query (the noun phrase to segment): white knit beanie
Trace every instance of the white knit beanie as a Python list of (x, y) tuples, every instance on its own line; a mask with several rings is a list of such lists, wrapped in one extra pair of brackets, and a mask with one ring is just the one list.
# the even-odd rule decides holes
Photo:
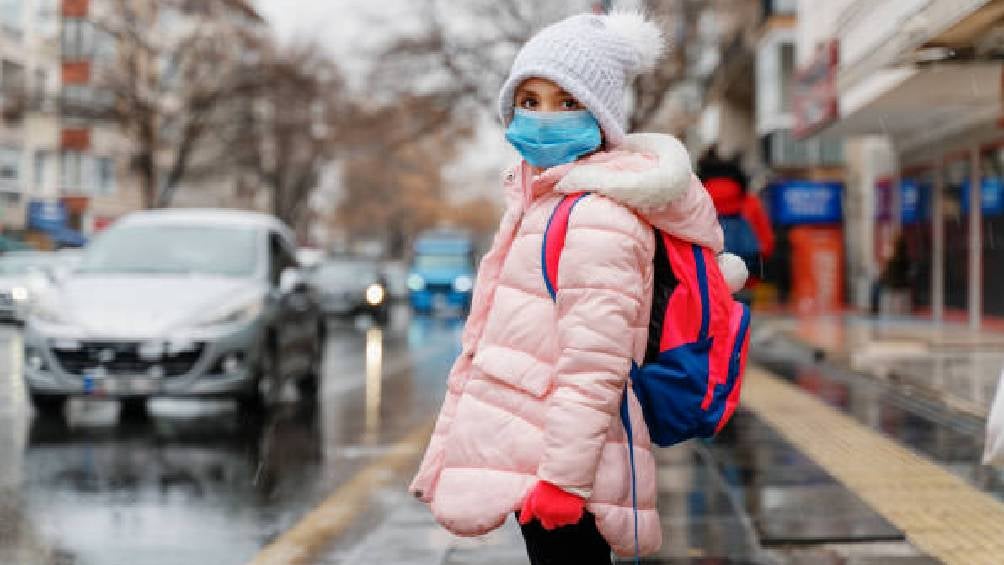
[(664, 40), (659, 27), (639, 13), (615, 11), (609, 15), (582, 14), (570, 17), (544, 28), (527, 42), (517, 55), (499, 98), (500, 117), (507, 127), (513, 116), (515, 91), (524, 80), (535, 77), (551, 80), (571, 94), (597, 118), (609, 147), (620, 145), (625, 139), (625, 91), (636, 75), (654, 68), (664, 49)]

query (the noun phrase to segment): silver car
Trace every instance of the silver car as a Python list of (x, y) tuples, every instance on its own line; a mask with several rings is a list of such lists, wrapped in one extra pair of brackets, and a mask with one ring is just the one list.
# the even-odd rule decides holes
[(317, 304), (298, 267), (291, 231), (274, 217), (256, 213), (220, 210), (160, 210), (134, 213), (121, 219), (92, 242), (75, 270), (37, 295), (25, 328), (25, 376), (32, 401), (39, 411), (59, 412), (69, 396), (89, 396), (122, 399), (127, 409), (141, 407), (150, 396), (197, 397), (231, 397), (254, 409), (274, 401), (286, 381), (295, 380), (305, 395), (317, 391), (324, 328)]

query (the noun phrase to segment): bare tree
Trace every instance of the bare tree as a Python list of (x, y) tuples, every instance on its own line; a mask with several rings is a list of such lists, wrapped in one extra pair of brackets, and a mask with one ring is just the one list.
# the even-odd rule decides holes
[(181, 182), (209, 175), (219, 175), (229, 161), (229, 146), (245, 132), (246, 121), (258, 83), (258, 65), (264, 44), (260, 21), (237, 0), (107, 0), (93, 16), (93, 23), (105, 47), (97, 49), (105, 54), (95, 58), (93, 86), (96, 93), (109, 99), (104, 116), (118, 122), (130, 145), (132, 170), (139, 176), (143, 207), (168, 207)]
[(294, 227), (302, 227), (312, 191), (316, 188), (322, 167), (334, 157), (338, 134), (344, 129), (342, 121), (349, 118), (348, 103), (344, 97), (343, 81), (339, 70), (318, 45), (311, 43), (276, 49), (261, 63), (253, 132), (245, 139), (250, 145), (244, 154), (248, 159), (244, 163), (260, 180), (268, 192), (271, 212)]
[[(513, 58), (518, 50), (539, 28), (572, 14), (596, 9), (598, 2), (586, 1), (567, 3), (535, 2), (528, 0), (474, 0), (462, 3), (425, 0), (418, 12), (422, 22), (421, 32), (407, 36), (391, 44), (381, 58), (374, 75), (374, 82), (383, 91), (420, 91), (449, 99), (455, 112), (469, 113), (473, 107), (493, 109), (498, 91), (507, 75)], [(673, 84), (682, 78), (686, 68), (686, 38), (695, 24), (696, 12), (693, 0), (642, 0), (639, 6), (662, 27), (669, 43), (668, 57), (653, 72), (639, 77), (632, 86), (633, 102), (628, 120), (629, 129), (638, 129), (649, 125), (662, 109)]]
[(418, 231), (434, 226), (447, 216), (449, 209), (443, 194), (442, 166), (456, 156), (457, 148), (470, 133), (470, 128), (456, 120), (446, 122), (420, 136), (408, 136), (428, 123), (427, 115), (442, 115), (438, 97), (407, 96), (400, 99), (397, 104), (373, 109), (355, 108), (353, 120), (343, 125), (339, 138), (360, 140), (349, 148), (343, 144), (342, 156), (345, 161), (344, 193), (334, 218), (338, 225), (356, 238), (383, 239), (389, 254), (400, 257)]

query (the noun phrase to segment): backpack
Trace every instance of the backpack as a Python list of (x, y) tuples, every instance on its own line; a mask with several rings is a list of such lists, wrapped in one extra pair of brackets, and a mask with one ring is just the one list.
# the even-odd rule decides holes
[[(712, 437), (725, 426), (737, 406), (747, 353), (750, 313), (747, 306), (733, 299), (711, 250), (685, 241), (655, 229), (654, 277), (652, 307), (645, 358), (641, 365), (632, 364), (630, 383), (640, 405), (653, 443), (664, 448), (695, 437)], [(565, 196), (555, 208), (545, 230), (542, 247), (542, 270), (545, 284), (552, 299), (557, 298), (557, 271), (568, 228), (571, 210), (590, 193), (578, 193)]]
[(744, 261), (750, 273), (760, 273), (761, 247), (758, 239), (749, 221), (738, 213), (734, 215), (725, 215), (718, 217), (724, 233), (724, 246), (725, 250), (738, 256)]
[[(642, 365), (632, 362), (629, 383), (641, 407), (652, 442), (664, 448), (695, 437), (713, 437), (726, 425), (737, 407), (748, 350), (750, 313), (746, 305), (734, 299), (719, 269), (712, 250), (684, 241), (654, 227), (656, 243), (652, 305), (646, 353)], [(552, 213), (544, 233), (542, 245), (542, 275), (551, 299), (556, 301), (558, 268), (572, 210), (589, 192), (564, 195)], [(627, 384), (620, 405), (620, 417), (626, 431), (632, 478), (632, 498), (635, 515), (636, 563), (639, 557), (638, 541), (637, 494), (632, 425), (628, 414)]]

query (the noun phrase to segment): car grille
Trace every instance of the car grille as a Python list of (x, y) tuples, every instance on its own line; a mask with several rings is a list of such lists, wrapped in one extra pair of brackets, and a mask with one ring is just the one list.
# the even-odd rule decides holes
[(0, 307), (9, 307), (13, 306), (14, 302), (12, 295), (10, 291), (0, 291)]
[(448, 283), (437, 283), (433, 284), (427, 284), (426, 288), (429, 293), (436, 294), (447, 294), (451, 293), (453, 289), (452, 284)]
[(176, 377), (189, 373), (200, 358), (205, 348), (204, 343), (198, 343), (185, 351), (173, 353), (163, 353), (158, 358), (152, 359), (139, 354), (140, 344), (135, 342), (83, 342), (79, 348), (70, 349), (53, 347), (54, 356), (64, 371), (78, 376), (101, 367), (110, 375), (147, 374), (155, 365), (162, 368), (164, 377)]

